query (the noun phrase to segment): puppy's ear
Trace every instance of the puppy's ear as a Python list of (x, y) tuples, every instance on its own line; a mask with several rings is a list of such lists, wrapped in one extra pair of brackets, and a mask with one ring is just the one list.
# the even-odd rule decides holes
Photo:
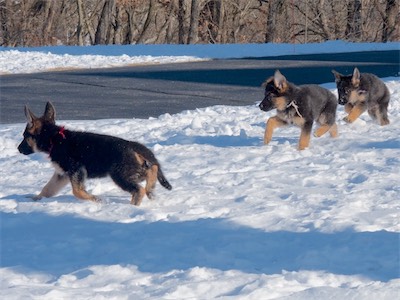
[(340, 82), (342, 77), (343, 77), (343, 75), (334, 70), (332, 70), (333, 75), (334, 73), (336, 83)]
[(358, 69), (359, 68), (355, 68), (353, 72), (352, 81), (352, 83), (354, 87), (358, 87), (360, 83), (360, 73)]
[(279, 70), (276, 70), (274, 74), (274, 84), (277, 89), (281, 92), (284, 92), (286, 89), (288, 85), (286, 78), (281, 74)]
[(54, 124), (55, 123), (55, 119), (56, 113), (55, 109), (51, 102), (47, 102), (44, 114), (44, 116), (43, 116), (46, 121)]
[(30, 110), (27, 105), (25, 105), (25, 109), (24, 110), (28, 125), (28, 128), (32, 128), (33, 126), (33, 121), (37, 119), (37, 118)]
[(272, 76), (270, 77), (264, 81), (264, 84), (263, 82), (262, 87), (266, 87), (269, 83), (274, 81), (274, 77)]

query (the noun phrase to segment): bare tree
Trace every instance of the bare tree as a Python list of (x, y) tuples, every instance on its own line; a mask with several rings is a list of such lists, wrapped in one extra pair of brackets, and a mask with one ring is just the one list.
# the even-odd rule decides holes
[(113, 44), (114, 32), (115, 21), (116, 13), (115, 0), (104, 0), (101, 15), (98, 23), (97, 30), (96, 29), (94, 44)]
[(1, 45), (11, 46), (11, 35), (10, 37), (11, 32), (10, 23), (11, 11), (10, 7), (9, 0), (5, 0), (0, 2), (0, 15), (1, 41)]
[(198, 37), (200, 41), (206, 40), (212, 43), (217, 43), (221, 42), (222, 37), (224, 28), (223, 29), (224, 19), (223, 17), (224, 13), (224, 1), (220, 0), (212, 0), (205, 3), (205, 4), (200, 11), (199, 15), (198, 26)]
[(352, 1), (349, 1), (347, 5), (347, 21), (345, 35), (347, 39), (354, 40), (358, 40), (361, 36), (361, 16), (362, 4), (361, 0), (356, 0)]
[(282, 12), (284, 1), (285, 0), (278, 0), (276, 1), (269, 1), (268, 3), (267, 16), (267, 20), (265, 34), (265, 42), (267, 43), (276, 41), (277, 32), (276, 27), (278, 27), (277, 20), (278, 17)]
[(80, 45), (80, 46), (84, 45), (83, 38), (84, 40), (84, 28), (86, 21), (82, 0), (77, 0), (77, 4), (79, 19), (77, 27), (78, 45)]
[(184, 44), (184, 18), (185, 14), (184, 7), (184, 0), (178, 0), (178, 43), (180, 44)]
[(198, 39), (198, 34), (199, 14), (199, 1), (197, 0), (191, 0), (191, 6), (190, 23), (188, 39), (188, 44), (193, 44), (197, 43)]
[(149, 0), (149, 3), (147, 15), (145, 22), (139, 36), (137, 40), (138, 43), (142, 43), (144, 42), (145, 34), (148, 32), (151, 22), (154, 22), (156, 18), (155, 19), (156, 13), (156, 0)]
[(400, 34), (399, 0), (228, 0), (56, 0), (0, 0), (0, 46), (33, 46), (59, 44), (70, 45), (105, 44), (166, 43), (243, 43), (285, 42), (289, 43), (316, 42), (335, 39), (375, 42), (380, 41), (399, 41)]
[(385, 42), (389, 41), (390, 36), (395, 32), (396, 28), (396, 19), (399, 20), (399, 6), (396, 0), (386, 0), (385, 14), (383, 16), (383, 24), (382, 37), (382, 41)]

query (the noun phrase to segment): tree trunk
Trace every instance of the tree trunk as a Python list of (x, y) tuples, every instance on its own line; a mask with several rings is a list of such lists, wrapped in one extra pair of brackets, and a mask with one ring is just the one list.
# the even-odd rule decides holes
[(275, 42), (277, 34), (276, 34), (278, 26), (277, 22), (276, 21), (277, 19), (283, 4), (283, 0), (278, 0), (274, 1), (269, 1), (268, 4), (268, 9), (266, 27), (265, 38), (265, 42), (267, 43), (271, 42)]
[(225, 43), (225, 33), (224, 35), (225, 29), (224, 31), (225, 24), (224, 20), (225, 16), (225, 5), (224, 0), (220, 0), (219, 16), (218, 25), (218, 29), (217, 42), (220, 43)]
[(168, 44), (172, 43), (173, 42), (174, 34), (174, 27), (176, 23), (175, 24), (174, 11), (174, 1), (171, 1), (168, 6), (167, 11), (167, 17), (168, 17), (167, 21), (165, 42)]
[(348, 11), (347, 14), (347, 21), (345, 34), (346, 38), (351, 40), (353, 41), (359, 39), (361, 36), (361, 13), (362, 5), (361, 0), (355, 0), (354, 2), (349, 0), (347, 8)]
[(8, 16), (9, 16), (8, 10), (9, 12), (8, 2), (7, 0), (5, 1), (0, 2), (0, 23), (3, 41), (0, 45), (3, 46), (10, 46), (10, 39), (9, 20)]
[(84, 35), (84, 30), (85, 22), (83, 5), (82, 0), (76, 0), (77, 2), (78, 14), (79, 18), (78, 19), (77, 31), (78, 45), (83, 47), (84, 43), (83, 39)]
[(113, 25), (115, 22), (115, 0), (105, 0), (104, 3), (99, 21), (95, 35), (95, 44), (109, 44), (113, 42), (113, 36), (114, 38), (113, 29)]
[(114, 44), (118, 44), (119, 45), (124, 43), (123, 32), (123, 26), (122, 22), (124, 11), (121, 6), (116, 6), (116, 10), (115, 13), (116, 13), (114, 29), (115, 30), (114, 39)]
[(385, 16), (383, 20), (383, 21), (382, 42), (386, 42), (389, 41), (390, 36), (395, 30), (396, 22), (396, 18), (399, 8), (398, 3), (396, 3), (396, 0), (386, 0)]
[[(320, 3), (318, 7), (317, 8), (318, 14), (319, 12), (320, 25), (321, 23), (321, 28), (323, 35), (322, 35), (324, 40), (329, 40), (334, 39), (334, 35), (332, 33), (329, 26), (330, 22), (329, 16), (327, 14), (325, 10), (326, 6), (325, 4), (325, 0), (320, 0)], [(357, 1), (359, 0), (355, 0)]]
[(198, 39), (198, 34), (199, 14), (199, 1), (197, 0), (192, 0), (191, 3), (191, 8), (190, 23), (188, 40), (188, 44), (193, 44), (197, 43)]
[(184, 37), (185, 33), (184, 26), (184, 18), (185, 14), (184, 7), (184, 0), (179, 0), (178, 3), (178, 43), (180, 44), (184, 44)]
[(145, 35), (149, 28), (149, 26), (154, 18), (155, 20), (156, 10), (156, 0), (150, 0), (149, 3), (148, 13), (142, 30), (137, 41), (137, 43), (143, 43), (145, 39)]
[(53, 43), (51, 33), (52, 30), (55, 13), (56, 8), (53, 6), (57, 5), (57, 2), (53, 1), (49, 1), (51, 2), (46, 2), (45, 13), (45, 19), (43, 27), (43, 31), (44, 35), (43, 40), (43, 44), (48, 45)]

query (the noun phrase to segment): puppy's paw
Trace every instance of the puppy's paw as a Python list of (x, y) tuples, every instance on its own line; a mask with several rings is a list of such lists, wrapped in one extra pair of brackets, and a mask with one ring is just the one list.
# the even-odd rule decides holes
[(389, 119), (385, 118), (386, 119), (382, 119), (380, 123), (381, 126), (389, 125), (390, 123)]
[(26, 197), (29, 198), (35, 201), (38, 201), (42, 199), (43, 198), (40, 194), (38, 195), (30, 195)]
[(354, 121), (348, 118), (350, 117), (347, 116), (343, 118), (343, 121), (347, 123), (351, 123)]
[(100, 197), (96, 196), (93, 196), (93, 198), (91, 200), (96, 203), (102, 203), (103, 201)]
[(149, 200), (154, 200), (155, 198), (155, 193), (153, 192), (147, 192), (146, 194)]

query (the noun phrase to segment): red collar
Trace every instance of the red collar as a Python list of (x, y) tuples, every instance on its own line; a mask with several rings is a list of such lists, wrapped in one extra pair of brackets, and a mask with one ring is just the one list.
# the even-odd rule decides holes
[(65, 127), (63, 126), (61, 127), (60, 128), (60, 129), (58, 133), (59, 134), (60, 134), (63, 139), (66, 139), (65, 132)]
[[(59, 135), (64, 139), (66, 139), (65, 132), (65, 127), (63, 126), (61, 127), (60, 128), (57, 134), (58, 135)], [(50, 141), (49, 156), (50, 156), (54, 146), (53, 139), (50, 139)]]

